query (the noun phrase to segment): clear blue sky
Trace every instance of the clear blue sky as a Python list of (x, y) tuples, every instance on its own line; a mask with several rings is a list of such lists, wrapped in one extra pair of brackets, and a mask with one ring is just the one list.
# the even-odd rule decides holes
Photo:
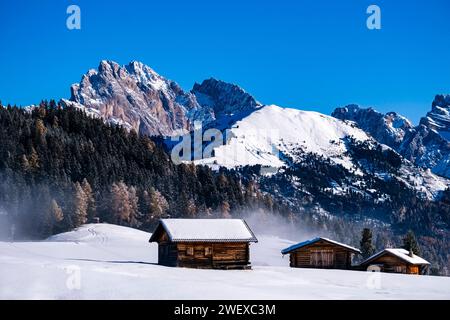
[[(435, 93), (450, 93), (450, 25), (448, 19), (450, 4), (449, 0), (287, 0), (267, 1), (263, 0), (141, 1), (43, 0), (39, 1), (1, 0), (0, 5), (0, 98), (3, 103), (30, 104), (38, 102), (42, 99), (69, 97), (71, 84), (78, 81), (88, 69), (97, 67), (100, 60), (109, 59), (124, 64), (132, 60), (139, 60), (149, 65), (162, 75), (176, 81), (188, 91), (194, 82), (213, 77), (239, 84), (263, 103), (314, 110), (329, 114), (336, 107), (351, 103), (373, 106), (380, 111), (400, 111), (415, 122), (428, 111)], [(380, 5), (382, 12), (382, 31), (371, 31), (366, 28), (366, 8), (371, 4)], [(69, 4), (80, 5), (82, 17), (82, 29), (76, 32), (66, 29), (66, 9)]]

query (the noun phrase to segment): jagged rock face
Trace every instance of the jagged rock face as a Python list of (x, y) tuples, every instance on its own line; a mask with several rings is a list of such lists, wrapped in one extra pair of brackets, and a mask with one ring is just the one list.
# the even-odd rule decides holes
[(71, 101), (82, 105), (89, 110), (98, 110), (98, 114), (107, 121), (123, 125), (129, 129), (133, 129), (140, 134), (155, 135), (172, 135), (177, 132), (187, 132), (190, 128), (190, 120), (188, 114), (199, 107), (195, 97), (190, 93), (184, 92), (179, 85), (160, 76), (150, 68), (139, 62), (133, 62), (123, 67), (112, 61), (102, 61), (97, 70), (91, 70), (83, 76), (79, 84), (74, 84), (71, 88)]
[(450, 177), (450, 144), (438, 133), (425, 125), (421, 124), (406, 136), (398, 151), (407, 159), (421, 167), (427, 168), (431, 168), (433, 172), (442, 176)]
[(404, 117), (394, 112), (383, 114), (371, 108), (361, 108), (357, 105), (350, 105), (345, 107), (336, 109), (331, 115), (342, 120), (349, 120), (357, 123), (359, 127), (368, 133), (379, 142), (387, 145), (395, 149), (399, 147), (405, 136), (413, 127), (410, 121)]
[(421, 119), (421, 124), (422, 124), (435, 131), (441, 135), (445, 140), (450, 141), (450, 95), (437, 95), (434, 100), (432, 104), (432, 110), (427, 113), (426, 117)]
[(90, 114), (103, 118), (107, 122), (119, 124), (128, 129), (133, 129), (140, 134), (170, 136), (183, 134), (193, 129), (195, 122), (201, 122), (203, 126), (216, 127), (220, 129), (242, 118), (262, 106), (253, 97), (238, 86), (214, 79), (208, 79), (199, 84), (195, 84), (191, 92), (186, 92), (176, 83), (166, 79), (147, 66), (139, 62), (133, 62), (123, 67), (112, 61), (102, 61), (97, 70), (91, 70), (83, 76), (79, 84), (74, 84), (71, 88), (71, 101), (63, 100), (64, 105), (71, 105), (84, 110)]
[(246, 116), (262, 106), (262, 104), (255, 100), (253, 96), (252, 96), (236, 85), (211, 78), (203, 81), (201, 84), (195, 83), (191, 91), (196, 97), (198, 102), (202, 108), (203, 115), (199, 115), (195, 118), (201, 119), (205, 122), (212, 122), (215, 126), (220, 128), (224, 124), (229, 124)]
[(426, 116), (422, 118), (419, 125), (410, 133), (406, 136), (399, 150), (404, 157), (420, 166), (428, 168), (432, 168), (433, 172), (446, 177), (450, 177), (450, 95), (437, 95), (432, 105), (432, 109)]

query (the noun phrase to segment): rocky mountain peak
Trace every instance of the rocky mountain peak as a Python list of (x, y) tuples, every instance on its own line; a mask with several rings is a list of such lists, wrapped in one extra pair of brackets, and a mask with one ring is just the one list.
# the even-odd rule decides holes
[(362, 129), (374, 137), (379, 142), (395, 148), (399, 147), (405, 136), (405, 134), (411, 130), (413, 126), (409, 120), (395, 112), (389, 112), (385, 114), (379, 112), (372, 108), (363, 108), (356, 104), (352, 104), (345, 107), (337, 108), (332, 114), (333, 117), (343, 120), (347, 120), (355, 122)]
[(432, 104), (432, 110), (423, 118), (422, 118), (420, 123), (435, 131), (440, 134), (441, 137), (450, 142), (450, 95), (436, 95), (436, 96)]
[(80, 82), (71, 86), (71, 102), (83, 105), (88, 110), (94, 111), (107, 121), (120, 124), (141, 134), (156, 135), (171, 135), (177, 132), (187, 132), (190, 128), (190, 122), (187, 113), (200, 107), (191, 93), (185, 92), (176, 83), (161, 76), (152, 69), (140, 62), (134, 61), (122, 67), (114, 61), (104, 60), (99, 63), (98, 70), (89, 70), (82, 78)]
[(222, 114), (232, 114), (252, 110), (261, 106), (262, 106), (255, 98), (238, 86), (234, 84), (227, 83), (223, 81), (212, 78), (203, 81), (201, 84), (195, 83), (191, 91), (197, 98), (197, 100), (202, 107), (207, 108), (212, 108), (216, 116)]

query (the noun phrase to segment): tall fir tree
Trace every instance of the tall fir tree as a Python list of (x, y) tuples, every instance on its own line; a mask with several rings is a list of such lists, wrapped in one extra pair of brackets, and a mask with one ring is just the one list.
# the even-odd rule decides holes
[(409, 230), (403, 239), (403, 244), (402, 248), (408, 251), (409, 253), (412, 249), (413, 254), (420, 255), (420, 248), (415, 235), (413, 231), (411, 230)]
[(365, 259), (369, 257), (374, 254), (375, 250), (375, 249), (372, 242), (372, 237), (373, 237), (371, 229), (367, 228), (364, 228), (361, 234), (360, 249), (361, 249), (362, 257)]

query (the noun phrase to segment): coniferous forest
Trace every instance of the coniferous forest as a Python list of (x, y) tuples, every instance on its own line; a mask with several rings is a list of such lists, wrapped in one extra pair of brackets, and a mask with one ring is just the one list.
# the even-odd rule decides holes
[(213, 172), (207, 166), (175, 165), (162, 145), (145, 136), (139, 136), (120, 127), (105, 124), (102, 120), (91, 118), (74, 108), (63, 108), (54, 101), (45, 101), (31, 111), (9, 106), (0, 108), (0, 135), (2, 143), (0, 147), (0, 215), (3, 238), (26, 238), (41, 239), (53, 234), (65, 231), (96, 220), (151, 230), (160, 217), (203, 217), (212, 216), (229, 217), (231, 212), (236, 213), (258, 208), (281, 212), (270, 196), (258, 193), (256, 184), (250, 180), (243, 180), (235, 173), (224, 170)]

